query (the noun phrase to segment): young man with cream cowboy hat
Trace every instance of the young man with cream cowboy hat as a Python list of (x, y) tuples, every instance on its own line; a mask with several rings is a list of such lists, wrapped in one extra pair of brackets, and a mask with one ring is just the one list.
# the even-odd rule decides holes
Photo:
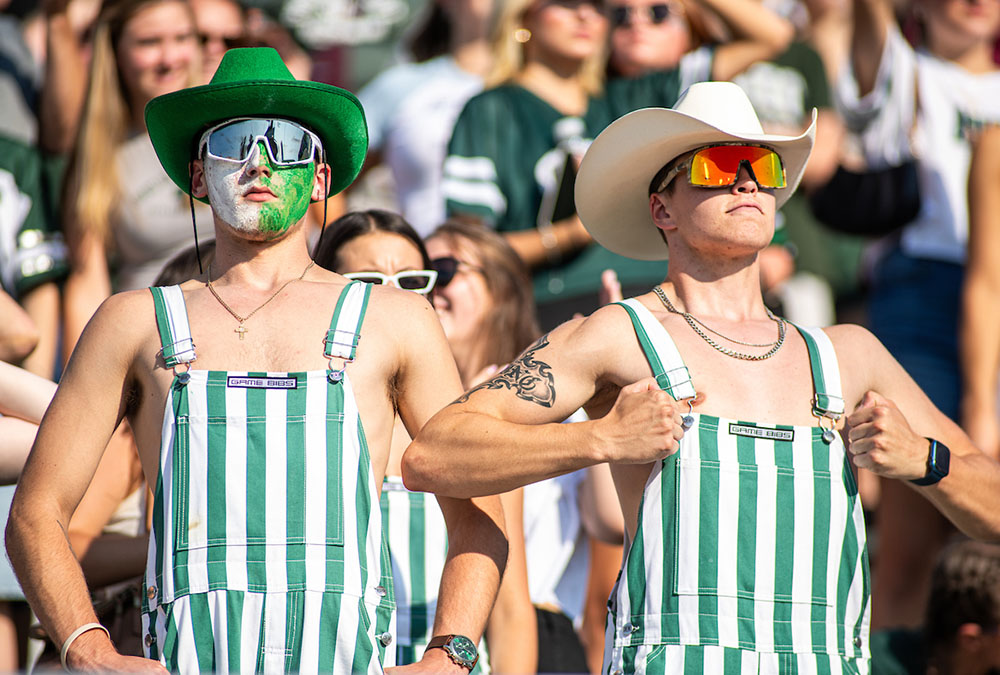
[[(411, 488), (459, 497), (493, 493), (601, 462), (610, 462), (626, 523), (627, 553), (610, 604), (604, 667), (606, 673), (868, 672), (869, 576), (864, 524), (851, 464), (911, 483), (969, 535), (1000, 539), (1000, 468), (971, 445), (961, 430), (938, 411), (876, 339), (859, 326), (801, 329), (769, 313), (762, 300), (757, 255), (772, 239), (775, 209), (795, 190), (811, 150), (815, 123), (798, 138), (764, 134), (746, 94), (730, 82), (692, 84), (673, 109), (641, 109), (615, 121), (593, 142), (582, 163), (575, 188), (581, 221), (603, 246), (634, 258), (670, 260), (667, 278), (650, 293), (599, 309), (544, 336), (508, 368), (440, 412), (423, 429), (404, 457), (404, 476)], [(582, 404), (592, 416), (589, 422), (557, 423)]]
[[(158, 97), (146, 107), (147, 128), (162, 165), (180, 187), (213, 207), (217, 246), (214, 260), (202, 276), (177, 286), (117, 294), (105, 301), (82, 336), (37, 437), (12, 508), (6, 544), (31, 604), (62, 650), (64, 666), (84, 670), (381, 672), (395, 654), (392, 576), (382, 532), (378, 496), (397, 412), (411, 432), (461, 391), (457, 370), (431, 306), (417, 294), (352, 282), (312, 264), (302, 220), (310, 203), (350, 185), (365, 158), (367, 139), (363, 110), (354, 95), (333, 86), (294, 79), (273, 49), (229, 50), (210, 84)], [(154, 500), (142, 626), (148, 660), (118, 655), (90, 608), (84, 579), (62, 533), (121, 417), (129, 418)], [(435, 624), (438, 645), (412, 668), (468, 673), (507, 558), (498, 498), (441, 499), (450, 545)]]

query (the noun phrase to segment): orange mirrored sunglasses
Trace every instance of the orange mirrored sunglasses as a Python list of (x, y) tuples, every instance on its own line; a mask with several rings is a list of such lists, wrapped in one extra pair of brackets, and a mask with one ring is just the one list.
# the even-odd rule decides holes
[(736, 181), (740, 168), (745, 162), (755, 180), (761, 188), (783, 188), (787, 186), (784, 168), (780, 158), (775, 151), (767, 147), (752, 145), (715, 145), (698, 149), (686, 160), (678, 164), (668, 171), (655, 191), (660, 192), (678, 175), (688, 169), (689, 182), (692, 186), (711, 188), (732, 186)]

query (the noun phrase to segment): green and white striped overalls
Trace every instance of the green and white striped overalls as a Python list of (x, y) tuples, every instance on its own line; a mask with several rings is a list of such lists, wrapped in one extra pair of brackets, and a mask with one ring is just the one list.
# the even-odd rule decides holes
[(371, 463), (347, 367), (354, 357), (371, 287), (356, 281), (342, 291), (324, 344), (327, 357), (346, 360), (343, 368), (304, 372), (248, 372), (185, 370), (196, 359), (181, 288), (152, 288), (164, 362), (176, 372), (166, 401), (147, 568), (143, 620), (147, 656), (178, 672), (214, 671), (378, 673), (393, 663), (394, 609), (391, 573)]
[[(816, 427), (744, 422), (691, 412), (691, 425), (680, 442), (680, 451), (655, 465), (645, 485), (635, 539), (626, 543), (627, 554), (609, 605), (604, 667), (606, 673), (865, 673), (869, 672), (869, 570), (863, 514), (851, 468), (839, 435)], [(689, 372), (667, 331), (642, 304), (628, 299), (624, 304), (658, 384), (679, 401), (695, 395)], [(815, 393), (813, 413), (833, 421), (844, 413), (836, 355), (828, 337), (820, 330), (799, 329), (808, 347)]]
[[(383, 482), (381, 498), (382, 519), (388, 541), (397, 611), (396, 664), (402, 666), (420, 661), (432, 635), (440, 583), (447, 555), (447, 527), (436, 497), (432, 493), (408, 491), (400, 477), (387, 475)], [(490, 671), (485, 643), (481, 639), (479, 647), (480, 658), (471, 675), (488, 675)]]

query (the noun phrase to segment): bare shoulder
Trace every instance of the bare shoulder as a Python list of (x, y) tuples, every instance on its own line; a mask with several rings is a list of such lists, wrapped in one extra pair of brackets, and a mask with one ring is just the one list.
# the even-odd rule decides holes
[(878, 338), (865, 327), (855, 324), (837, 324), (823, 329), (833, 344), (839, 358), (858, 358), (861, 362), (856, 365), (860, 366), (883, 353), (888, 353)]
[(75, 348), (67, 368), (68, 375), (80, 372), (91, 378), (98, 374), (123, 378), (139, 358), (151, 362), (159, 348), (159, 343), (153, 299), (148, 288), (114, 294), (105, 300), (90, 319)]
[(402, 290), (389, 286), (376, 285), (371, 288), (371, 293), (366, 311), (366, 325), (370, 321), (390, 330), (394, 337), (407, 339), (418, 338), (424, 330), (442, 331), (434, 310), (428, 298), (413, 292)]

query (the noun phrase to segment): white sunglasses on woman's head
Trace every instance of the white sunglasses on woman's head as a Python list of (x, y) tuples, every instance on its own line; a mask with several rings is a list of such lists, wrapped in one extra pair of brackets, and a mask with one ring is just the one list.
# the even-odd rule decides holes
[(427, 294), (432, 290), (439, 274), (434, 270), (405, 270), (392, 275), (388, 275), (377, 272), (363, 272), (347, 273), (342, 276), (350, 279), (375, 284), (387, 284), (391, 282), (398, 288), (415, 292), (421, 294)]

